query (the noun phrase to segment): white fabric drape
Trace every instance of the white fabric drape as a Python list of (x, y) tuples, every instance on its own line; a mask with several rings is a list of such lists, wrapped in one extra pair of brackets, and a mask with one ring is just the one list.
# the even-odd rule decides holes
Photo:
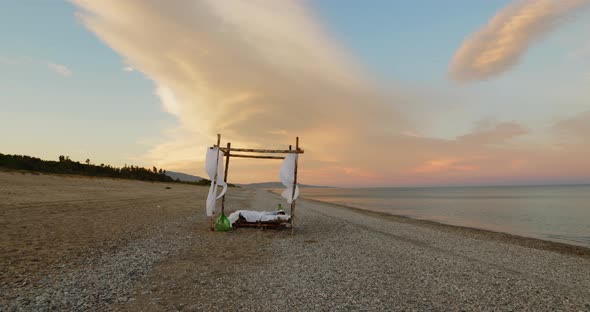
[[(288, 154), (285, 158), (281, 166), (280, 171), (280, 179), (282, 183), (286, 188), (281, 195), (290, 203), (299, 196), (299, 187), (294, 185), (295, 175), (295, 164), (298, 158), (298, 154)], [(293, 197), (293, 187), (295, 187), (295, 194)]]
[(217, 186), (222, 186), (222, 190), (220, 194), (216, 197), (216, 200), (219, 199), (226, 193), (227, 189), (227, 185), (225, 181), (224, 180), (225, 175), (224, 158), (224, 154), (220, 152), (219, 154), (218, 167), (217, 182)]
[[(218, 146), (213, 148), (208, 148), (207, 151), (205, 164), (206, 170), (210, 180), (211, 180), (211, 184), (207, 198), (206, 205), (206, 210), (207, 216), (212, 216), (215, 212), (216, 207), (215, 203), (217, 199), (221, 198), (227, 191), (227, 185), (224, 180), (224, 158), (223, 153), (220, 153)], [(222, 186), (223, 188), (221, 193), (217, 196), (217, 186)]]

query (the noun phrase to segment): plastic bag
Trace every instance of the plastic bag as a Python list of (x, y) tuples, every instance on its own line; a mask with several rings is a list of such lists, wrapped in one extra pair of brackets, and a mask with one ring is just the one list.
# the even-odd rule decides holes
[(232, 228), (231, 222), (229, 220), (225, 215), (226, 214), (222, 213), (215, 223), (215, 227), (216, 231), (220, 231), (222, 232), (231, 230)]

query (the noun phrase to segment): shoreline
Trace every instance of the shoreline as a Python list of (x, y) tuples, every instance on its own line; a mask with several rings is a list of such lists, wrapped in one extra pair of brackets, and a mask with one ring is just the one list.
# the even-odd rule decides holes
[[(491, 230), (458, 225), (448, 224), (432, 220), (420, 219), (414, 218), (407, 216), (350, 206), (342, 204), (308, 198), (302, 196), (297, 200), (304, 200), (346, 209), (368, 215), (388, 218), (400, 223), (405, 223), (428, 227), (448, 232), (459, 233), (470, 236), (477, 236), (478, 239), (485, 239), (505, 242), (520, 246), (542, 250), (557, 252), (562, 254), (578, 256), (586, 259), (590, 259), (590, 248), (588, 247), (571, 244), (539, 238), (519, 235)], [(268, 192), (280, 195), (280, 194), (272, 190), (267, 190)]]

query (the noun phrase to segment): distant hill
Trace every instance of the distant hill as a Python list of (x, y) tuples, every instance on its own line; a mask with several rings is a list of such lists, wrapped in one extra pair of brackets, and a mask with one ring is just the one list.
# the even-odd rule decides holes
[[(241, 187), (250, 188), (284, 188), (283, 184), (280, 182), (262, 182), (260, 183), (240, 184)], [(302, 188), (332, 188), (328, 186), (320, 186), (310, 185), (300, 184), (298, 185)]]
[(137, 166), (127, 165), (121, 168), (103, 164), (97, 165), (91, 163), (90, 159), (86, 159), (84, 163), (77, 161), (71, 160), (69, 156), (59, 155), (58, 161), (46, 160), (25, 155), (9, 155), (0, 153), (0, 168), (12, 170), (19, 170), (57, 174), (69, 174), (98, 177), (117, 178), (130, 179), (157, 182), (177, 182), (173, 179), (165, 174), (166, 170), (153, 167), (149, 169)]
[(166, 171), (166, 175), (170, 177), (175, 180), (178, 179), (181, 181), (186, 182), (198, 182), (205, 179), (201, 177), (183, 173), (170, 171)]

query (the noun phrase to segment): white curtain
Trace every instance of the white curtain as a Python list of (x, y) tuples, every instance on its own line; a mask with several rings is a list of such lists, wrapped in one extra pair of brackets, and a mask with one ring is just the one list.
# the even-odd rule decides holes
[[(207, 216), (212, 216), (215, 212), (216, 206), (215, 204), (217, 199), (221, 198), (225, 194), (227, 190), (227, 185), (224, 180), (224, 159), (223, 152), (222, 154), (217, 146), (213, 148), (208, 148), (207, 151), (205, 164), (207, 173), (211, 182), (211, 184), (207, 198), (206, 206), (206, 210)], [(217, 186), (222, 186), (223, 188), (221, 193), (217, 196)]]
[[(290, 203), (299, 196), (299, 186), (294, 185), (295, 175), (295, 164), (298, 158), (298, 154), (288, 154), (285, 158), (281, 166), (280, 171), (280, 179), (282, 183), (286, 188), (282, 193), (282, 197), (286, 198), (288, 203)], [(295, 187), (295, 193), (293, 197), (293, 187)]]

